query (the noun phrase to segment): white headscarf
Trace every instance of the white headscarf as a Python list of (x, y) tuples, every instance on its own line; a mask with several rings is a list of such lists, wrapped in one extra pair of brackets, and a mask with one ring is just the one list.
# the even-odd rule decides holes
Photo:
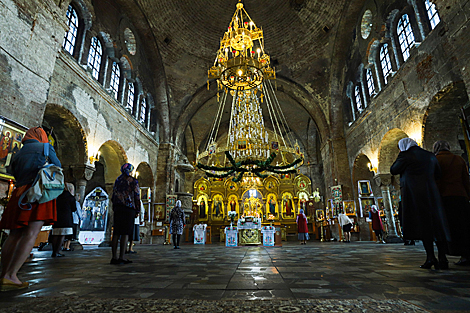
[(409, 138), (402, 138), (398, 143), (399, 150), (403, 152), (408, 150), (409, 149), (414, 146), (418, 146), (418, 145), (413, 139)]
[(375, 205), (371, 205), (371, 211), (375, 213), (375, 212), (379, 211), (377, 209), (377, 206)]
[(176, 207), (181, 207), (181, 200), (177, 200), (175, 206)]

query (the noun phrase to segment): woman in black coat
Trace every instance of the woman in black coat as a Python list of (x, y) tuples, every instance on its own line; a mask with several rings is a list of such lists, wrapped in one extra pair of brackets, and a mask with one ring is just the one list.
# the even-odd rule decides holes
[[(419, 267), (429, 269), (434, 265), (435, 269), (444, 269), (448, 268), (448, 262), (445, 255), (447, 251), (447, 242), (450, 242), (450, 235), (444, 210), (443, 209), (439, 192), (435, 180), (439, 178), (441, 174), (439, 164), (434, 154), (423, 149), (418, 146), (415, 141), (409, 138), (404, 138), (398, 142), (400, 152), (390, 171), (392, 175), (400, 175), (401, 192), (403, 211), (403, 235), (405, 240), (422, 240), (427, 256), (426, 262)], [(435, 238), (438, 251), (439, 262), (434, 255), (433, 242)]]
[(60, 248), (64, 240), (65, 236), (73, 234), (73, 219), (72, 212), (76, 211), (76, 201), (74, 197), (74, 186), (70, 183), (66, 183), (65, 186), (66, 187), (61, 195), (57, 199), (57, 221), (54, 223), (51, 236), (52, 250), (52, 257), (61, 257), (65, 255), (59, 253)]

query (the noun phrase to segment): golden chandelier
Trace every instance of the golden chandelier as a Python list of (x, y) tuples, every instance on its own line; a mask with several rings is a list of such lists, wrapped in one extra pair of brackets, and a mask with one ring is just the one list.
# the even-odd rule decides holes
[[(210, 79), (216, 79), (218, 88), (217, 98), (219, 106), (205, 151), (201, 153), (197, 152), (197, 167), (202, 170), (210, 177), (226, 177), (230, 175), (239, 174), (233, 181), (239, 181), (245, 173), (263, 178), (273, 173), (296, 173), (297, 169), (303, 162), (303, 155), (298, 144), (293, 144), (292, 138), (284, 138), (284, 134), (289, 134), (287, 121), (281, 109), (272, 85), (269, 80), (274, 80), (276, 75), (274, 69), (270, 67), (270, 56), (265, 53), (263, 31), (257, 27), (244, 8), (240, 1), (228, 28), (220, 42), (220, 47), (213, 65), (208, 72), (208, 89)], [(217, 147), (218, 130), (226, 104), (231, 102), (231, 114), (226, 147)], [(261, 105), (264, 98), (273, 128), (271, 132), (266, 131)], [(276, 165), (270, 164), (276, 160)], [(218, 91), (222, 91), (221, 98)]]
[(264, 79), (275, 79), (275, 72), (270, 66), (270, 57), (264, 52), (264, 42), (263, 31), (257, 27), (243, 7), (243, 3), (238, 3), (236, 11), (220, 44), (214, 64), (208, 71), (208, 79), (217, 79), (219, 90), (223, 86), (229, 89), (241, 91), (248, 90), (260, 86)]

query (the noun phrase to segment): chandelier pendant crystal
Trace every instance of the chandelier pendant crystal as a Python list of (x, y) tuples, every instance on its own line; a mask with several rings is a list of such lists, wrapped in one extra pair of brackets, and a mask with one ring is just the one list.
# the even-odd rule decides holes
[[(213, 66), (208, 71), (208, 90), (210, 80), (216, 80), (218, 89), (217, 98), (219, 106), (205, 150), (201, 153), (197, 152), (197, 167), (205, 172), (207, 176), (221, 178), (239, 174), (233, 181), (240, 181), (243, 175), (256, 176), (263, 178), (273, 173), (282, 174), (297, 172), (297, 168), (303, 164), (303, 155), (298, 144), (293, 145), (293, 139), (287, 123), (270, 81), (276, 78), (275, 71), (270, 65), (270, 56), (265, 52), (263, 31), (257, 27), (244, 8), (240, 1), (228, 28), (220, 42), (220, 46)], [(231, 96), (231, 113), (226, 147), (219, 147), (217, 143), (219, 127), (225, 107), (230, 101)], [(261, 105), (264, 98), (269, 115), (272, 131), (266, 130)], [(277, 165), (271, 165), (275, 160)]]

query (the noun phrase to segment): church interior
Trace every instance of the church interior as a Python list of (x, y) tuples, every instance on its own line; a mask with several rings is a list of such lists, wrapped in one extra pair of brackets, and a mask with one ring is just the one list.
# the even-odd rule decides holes
[[(29, 289), (2, 300), (7, 306), (54, 303), (49, 298), (64, 297), (81, 312), (92, 299), (111, 299), (102, 312), (117, 306), (150, 312), (164, 302), (151, 302), (150, 298), (164, 299), (169, 309), (187, 299), (187, 307), (215, 310), (211, 304), (191, 300), (250, 300), (245, 311), (265, 305), (265, 299), (281, 313), (340, 306), (339, 300), (350, 299), (352, 305), (371, 312), (390, 305), (390, 312), (470, 312), (469, 267), (452, 267), (448, 272), (425, 271), (415, 268), (423, 250), (422, 246), (404, 247), (398, 209), (401, 196), (399, 176), (389, 172), (399, 153), (398, 141), (411, 137), (421, 148), (431, 151), (436, 140), (448, 140), (452, 152), (470, 162), (469, 91), (470, 42), (465, 31), (470, 24), (470, 2), (463, 0), (269, 0), (190, 0), (0, 0), (0, 215), (14, 190), (15, 178), (7, 171), (12, 159), (21, 148), (24, 133), (33, 126), (42, 126), (62, 165), (65, 181), (73, 184), (84, 212), (74, 256), (52, 261), (36, 247), (47, 240), (47, 227), (38, 235), (33, 253), (38, 257), (23, 267), (24, 272), (43, 272)], [(105, 267), (113, 228), (112, 190), (122, 164), (133, 163), (143, 206), (135, 263), (119, 273)], [(170, 211), (179, 199), (186, 216), (180, 255), (173, 254), (169, 231)], [(375, 235), (369, 215), (372, 204), (378, 207), (384, 226), (384, 245)], [(297, 215), (305, 212), (310, 240), (305, 247), (298, 245)], [(352, 220), (351, 244), (347, 246), (337, 216), (342, 213)], [(236, 312), (230, 303), (218, 302), (228, 312)], [(84, 285), (86, 272), (93, 277)], [(116, 274), (120, 281), (104, 278)], [(9, 232), (2, 232), (1, 244)], [(211, 273), (221, 277), (212, 281)], [(133, 287), (127, 295), (121, 291)]]

